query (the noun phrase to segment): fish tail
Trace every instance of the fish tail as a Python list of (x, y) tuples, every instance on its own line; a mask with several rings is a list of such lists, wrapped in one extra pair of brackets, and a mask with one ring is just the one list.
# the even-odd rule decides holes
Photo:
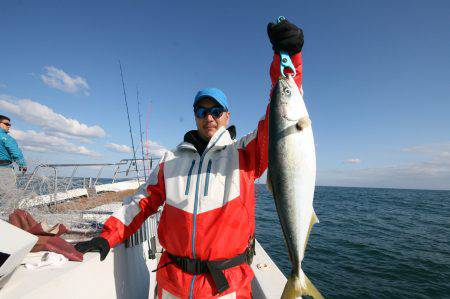
[(290, 276), (283, 291), (281, 298), (284, 299), (290, 299), (299, 298), (302, 296), (310, 296), (315, 299), (322, 299), (324, 298), (317, 289), (307, 277), (301, 269), (300, 276)]

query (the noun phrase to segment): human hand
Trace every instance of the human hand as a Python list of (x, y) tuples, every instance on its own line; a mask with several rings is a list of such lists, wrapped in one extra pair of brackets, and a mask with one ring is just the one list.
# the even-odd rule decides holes
[(278, 54), (281, 52), (286, 52), (291, 55), (301, 52), (303, 46), (304, 40), (303, 31), (295, 25), (285, 19), (280, 22), (276, 24), (274, 23), (269, 23), (267, 27), (267, 32), (274, 51)]
[(25, 166), (23, 167), (19, 167), (19, 171), (23, 173), (21, 174), (25, 174), (27, 171), (27, 167)]
[(96, 237), (88, 241), (80, 242), (75, 245), (75, 249), (80, 252), (82, 253), (91, 252), (99, 252), (100, 254), (100, 260), (103, 261), (106, 257), (110, 250), (110, 247), (108, 242), (105, 238), (101, 237)]

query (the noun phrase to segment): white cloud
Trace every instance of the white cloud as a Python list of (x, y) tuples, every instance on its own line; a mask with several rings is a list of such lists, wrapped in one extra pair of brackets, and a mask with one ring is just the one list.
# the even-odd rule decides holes
[(50, 87), (69, 93), (75, 93), (82, 92), (86, 95), (89, 95), (89, 86), (85, 78), (78, 76), (71, 76), (62, 70), (51, 66), (46, 66), (45, 69), (48, 73), (40, 75), (41, 80)]
[[(148, 144), (149, 157), (162, 157), (163, 155), (167, 150), (168, 149), (158, 143), (153, 141), (149, 141)], [(124, 153), (132, 153), (132, 148), (126, 145), (121, 145), (113, 143), (107, 143), (106, 147), (114, 151)], [(140, 143), (139, 143), (136, 148), (137, 152), (135, 153), (139, 156), (141, 154)], [(146, 155), (147, 149), (146, 144), (144, 144), (144, 152)]]
[(413, 163), (402, 165), (395, 165), (347, 170), (335, 170), (318, 172), (318, 185), (325, 185), (363, 187), (377, 187), (398, 188), (421, 189), (450, 189), (450, 164), (436, 161), (428, 161), (424, 162)]
[(362, 162), (359, 158), (352, 158), (350, 159), (344, 160), (343, 163), (346, 164), (358, 164)]
[(444, 142), (440, 143), (437, 143), (420, 145), (402, 148), (401, 151), (404, 152), (411, 153), (415, 153), (432, 156), (437, 157), (450, 157), (450, 142)]
[(122, 153), (132, 153), (132, 148), (126, 145), (121, 145), (113, 143), (109, 143), (105, 145), (107, 146), (106, 147), (114, 151)]
[(153, 141), (149, 141), (145, 144), (144, 145), (144, 150), (145, 154), (147, 150), (146, 144), (148, 144), (148, 147), (149, 155), (153, 157), (162, 157), (167, 150), (168, 149), (158, 143)]
[(17, 115), (18, 114), (20, 113), (20, 109), (17, 105), (10, 101), (14, 100), (13, 99), (13, 97), (8, 95), (3, 94), (1, 95), (0, 96), (0, 109), (6, 111), (10, 112)]
[(0, 88), (5, 88), (8, 86), (6, 84), (0, 83)]
[(102, 137), (106, 135), (104, 129), (97, 125), (91, 126), (81, 123), (77, 120), (69, 118), (55, 112), (49, 107), (34, 101), (27, 99), (23, 99), (13, 102), (9, 96), (0, 96), (0, 109), (7, 111), (22, 119), (28, 123), (41, 126), (45, 129), (50, 130), (71, 136), (88, 138), (97, 137)]
[(450, 142), (441, 142), (443, 143), (426, 144), (402, 148), (400, 152), (418, 154), (422, 156), (424, 160), (410, 163), (351, 169), (343, 169), (323, 170), (318, 172), (318, 185), (325, 185), (361, 187), (377, 187), (398, 188), (421, 189), (450, 189)]
[(98, 153), (90, 150), (83, 146), (79, 146), (74, 144), (70, 142), (65, 139), (58, 137), (49, 135), (44, 132), (37, 132), (33, 130), (24, 131), (15, 129), (11, 129), (11, 135), (17, 140), (24, 150), (36, 152), (60, 152), (83, 155), (87, 156), (96, 157), (102, 156)]
[(75, 136), (60, 132), (56, 132), (47, 130), (46, 133), (49, 135), (60, 137), (62, 138), (69, 139), (82, 143), (89, 144), (94, 144), (94, 141), (85, 137)]
[(27, 151), (38, 152), (48, 152), (48, 150), (46, 148), (37, 146), (24, 145), (22, 146), (21, 146), (23, 150)]

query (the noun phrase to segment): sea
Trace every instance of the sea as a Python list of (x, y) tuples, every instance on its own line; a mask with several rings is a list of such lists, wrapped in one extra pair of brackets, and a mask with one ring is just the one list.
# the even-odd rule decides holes
[[(320, 222), (315, 225), (311, 232), (302, 266), (303, 270), (325, 298), (450, 298), (450, 191), (336, 187), (317, 186), (315, 191), (314, 207)], [(291, 266), (272, 196), (264, 184), (255, 185), (257, 201), (256, 210), (256, 237), (266, 251), (284, 274), (289, 275)], [(110, 183), (112, 179), (100, 178), (99, 183)]]
[[(305, 273), (326, 298), (450, 298), (450, 191), (411, 190), (366, 188), (324, 187), (318, 186), (315, 191), (314, 206), (320, 222), (313, 227), (302, 265)], [(256, 236), (258, 240), (283, 273), (287, 276), (291, 267), (281, 230), (272, 195), (264, 185), (256, 185), (257, 200), (256, 215)]]

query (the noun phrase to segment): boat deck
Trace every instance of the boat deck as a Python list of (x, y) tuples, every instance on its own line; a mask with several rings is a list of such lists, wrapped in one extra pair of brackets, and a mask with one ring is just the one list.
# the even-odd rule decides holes
[[(104, 261), (100, 262), (98, 253), (85, 253), (83, 262), (68, 262), (61, 266), (47, 266), (36, 269), (27, 269), (23, 264), (39, 262), (45, 252), (30, 253), (16, 270), (7, 278), (6, 284), (0, 288), (0, 299), (15, 298), (45, 299), (60, 298), (154, 298), (156, 282), (156, 275), (152, 270), (156, 269), (161, 250), (156, 238), (157, 216), (146, 221), (142, 228), (126, 242), (114, 248)], [(82, 211), (82, 221), (93, 221), (101, 223), (120, 206), (123, 198), (133, 193), (139, 185), (139, 181), (128, 181), (96, 186), (97, 192), (103, 192), (92, 198), (88, 198), (84, 190), (71, 190), (67, 192), (53, 195), (44, 195), (27, 201), (27, 205), (38, 206), (49, 203), (53, 205), (55, 216), (69, 211), (78, 206), (75, 210)], [(260, 244), (256, 240), (256, 254), (253, 261), (252, 267), (255, 273), (255, 278), (252, 283), (253, 298), (279, 298), (286, 282), (285, 277)], [(156, 259), (148, 259), (149, 247), (156, 252)], [(87, 234), (71, 237), (67, 240), (74, 243)]]
[[(156, 274), (150, 271), (156, 269), (158, 258), (151, 260), (146, 255), (147, 249), (145, 243), (128, 249), (122, 244), (113, 249), (104, 261), (100, 262), (98, 253), (85, 253), (83, 262), (68, 262), (61, 266), (48, 266), (37, 269), (27, 269), (23, 264), (39, 262), (44, 252), (30, 253), (23, 262), (9, 278), (6, 284), (0, 291), (0, 299), (20, 298), (27, 299), (42, 299), (63, 298), (67, 299), (92, 298), (153, 298), (156, 284)], [(257, 241), (256, 246), (256, 254), (252, 266), (255, 273), (255, 278), (252, 284), (253, 298), (280, 298), (286, 279)]]

